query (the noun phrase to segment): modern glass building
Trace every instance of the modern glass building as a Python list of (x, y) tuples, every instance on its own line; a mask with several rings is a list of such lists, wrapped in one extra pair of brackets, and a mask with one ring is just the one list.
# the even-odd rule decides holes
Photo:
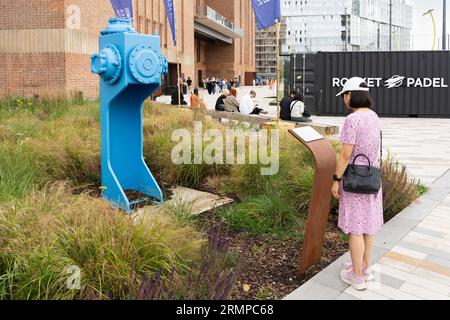
[[(412, 7), (406, 4), (405, 0), (282, 0), (282, 14), (286, 19), (286, 42), (282, 49), (282, 53), (329, 51), (385, 51), (390, 49), (395, 50), (411, 50), (410, 34), (412, 26)], [(390, 23), (391, 9), (392, 11), (392, 36), (390, 39)]]

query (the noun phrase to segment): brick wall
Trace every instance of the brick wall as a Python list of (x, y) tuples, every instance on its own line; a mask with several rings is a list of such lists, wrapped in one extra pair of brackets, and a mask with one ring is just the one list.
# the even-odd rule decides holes
[(66, 18), (70, 18), (70, 15), (73, 14), (73, 8), (77, 6), (80, 8), (80, 29), (86, 32), (94, 33), (94, 34), (98, 35), (100, 31), (104, 29), (107, 24), (108, 18), (114, 16), (114, 12), (110, 3), (110, 0), (58, 0), (65, 2), (65, 6), (64, 13)]
[(28, 54), (20, 54), (22, 55), (0, 53), (0, 65), (2, 69), (2, 75), (0, 78), (1, 95), (32, 95), (37, 94), (41, 95), (64, 94), (65, 82), (64, 57), (64, 53), (50, 53)]
[(99, 76), (95, 74), (91, 73), (91, 65), (90, 56), (85, 55), (71, 54), (65, 54), (66, 86), (66, 93), (70, 96), (78, 92), (83, 92), (84, 97), (91, 100), (96, 99), (99, 95)]
[(4, 0), (0, 2), (0, 30), (11, 29), (26, 29), (63, 28), (65, 23), (64, 14), (64, 0), (12, 0), (8, 1)]
[[(87, 55), (68, 53), (65, 54), (65, 72), (66, 84), (65, 91), (68, 96), (70, 96), (81, 91), (86, 99), (96, 99), (99, 95), (99, 76), (91, 73), (91, 65), (90, 54), (96, 53), (97, 49)], [(70, 9), (77, 5), (80, 9), (80, 30), (85, 33), (91, 34), (97, 38), (99, 34), (107, 25), (107, 21), (111, 17), (115, 15), (109, 0), (65, 0), (65, 4), (66, 10), (65, 14), (67, 19), (71, 17), (68, 16), (73, 13)]]

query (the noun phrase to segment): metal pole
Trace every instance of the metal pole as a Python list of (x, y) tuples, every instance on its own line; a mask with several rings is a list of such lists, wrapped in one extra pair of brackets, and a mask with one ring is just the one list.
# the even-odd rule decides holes
[(293, 60), (294, 64), (293, 69), (293, 76), (294, 80), (293, 85), (293, 89), (296, 90), (296, 54), (294, 51), (293, 56)]
[(305, 72), (306, 74), (305, 70), (306, 54), (303, 54), (303, 76), (302, 74), (303, 82), (303, 95), (305, 95)]
[(446, 0), (443, 0), (443, 42), (442, 49), (445, 50), (447, 49), (447, 40), (446, 23)]
[(280, 50), (279, 46), (280, 30), (280, 23), (277, 19), (276, 22), (276, 90), (277, 110), (277, 120), (279, 123), (280, 119), (280, 84), (280, 73), (279, 56)]
[(178, 107), (181, 108), (181, 88), (180, 67), (181, 67), (179, 63), (179, 59), (178, 46), (177, 47), (177, 77), (178, 95)]
[(347, 12), (347, 8), (344, 9), (345, 23), (345, 40), (344, 44), (345, 42), (344, 49), (346, 51), (348, 51), (348, 46), (347, 42), (348, 36), (348, 29)]
[(380, 25), (378, 22), (377, 37), (377, 51), (380, 51)]
[(392, 9), (393, 3), (392, 5), (392, 0), (390, 0), (390, 5), (389, 3), (390, 8), (389, 13), (389, 51), (392, 51)]
[[(179, 51), (178, 40), (176, 43), (176, 56), (177, 78), (178, 96), (178, 108), (181, 108), (181, 92), (180, 75), (180, 70), (181, 66), (179, 60)], [(177, 30), (177, 25), (175, 22), (175, 30)]]

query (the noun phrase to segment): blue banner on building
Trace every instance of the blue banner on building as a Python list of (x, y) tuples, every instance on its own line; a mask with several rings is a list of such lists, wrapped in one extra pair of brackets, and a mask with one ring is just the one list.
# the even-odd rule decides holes
[(133, 9), (132, 0), (111, 0), (111, 3), (115, 12), (117, 17), (119, 18), (123, 18), (132, 19), (133, 17)]
[(164, 4), (165, 6), (166, 12), (168, 19), (172, 32), (172, 37), (174, 45), (175, 47), (177, 42), (176, 34), (175, 17), (174, 0), (164, 0)]
[(259, 30), (265, 29), (273, 25), (278, 21), (280, 21), (281, 17), (281, 7), (280, 0), (252, 0), (252, 4), (256, 19), (258, 31)]

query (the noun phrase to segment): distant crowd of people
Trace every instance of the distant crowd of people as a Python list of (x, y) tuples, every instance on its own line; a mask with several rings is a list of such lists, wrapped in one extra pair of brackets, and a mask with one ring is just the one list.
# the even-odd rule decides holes
[(229, 90), (229, 91), (233, 88), (239, 88), (240, 86), (240, 82), (236, 76), (234, 79), (229, 79), (229, 80), (221, 78), (217, 80), (216, 80), (215, 76), (210, 78), (203, 78), (201, 84), (202, 87), (207, 90), (209, 95), (213, 95), (217, 93), (215, 92), (223, 93), (224, 90)]
[[(215, 77), (201, 79), (203, 88), (206, 89), (209, 95), (213, 95), (218, 92), (221, 93), (216, 102), (215, 109), (218, 111), (234, 112), (247, 115), (252, 114), (266, 114), (267, 112), (257, 106), (254, 101), (256, 97), (256, 92), (252, 90), (238, 101), (237, 95), (240, 84), (238, 78), (231, 80), (220, 79), (217, 82)], [(203, 96), (200, 95), (199, 88), (192, 89), (192, 81), (189, 76), (187, 80), (179, 79), (179, 85), (187, 85), (187, 91), (190, 95), (190, 104), (192, 109), (206, 109), (206, 105)], [(179, 96), (179, 89), (176, 87), (171, 96), (171, 104), (175, 106), (179, 104), (185, 106), (189, 104), (185, 101), (183, 93)]]

